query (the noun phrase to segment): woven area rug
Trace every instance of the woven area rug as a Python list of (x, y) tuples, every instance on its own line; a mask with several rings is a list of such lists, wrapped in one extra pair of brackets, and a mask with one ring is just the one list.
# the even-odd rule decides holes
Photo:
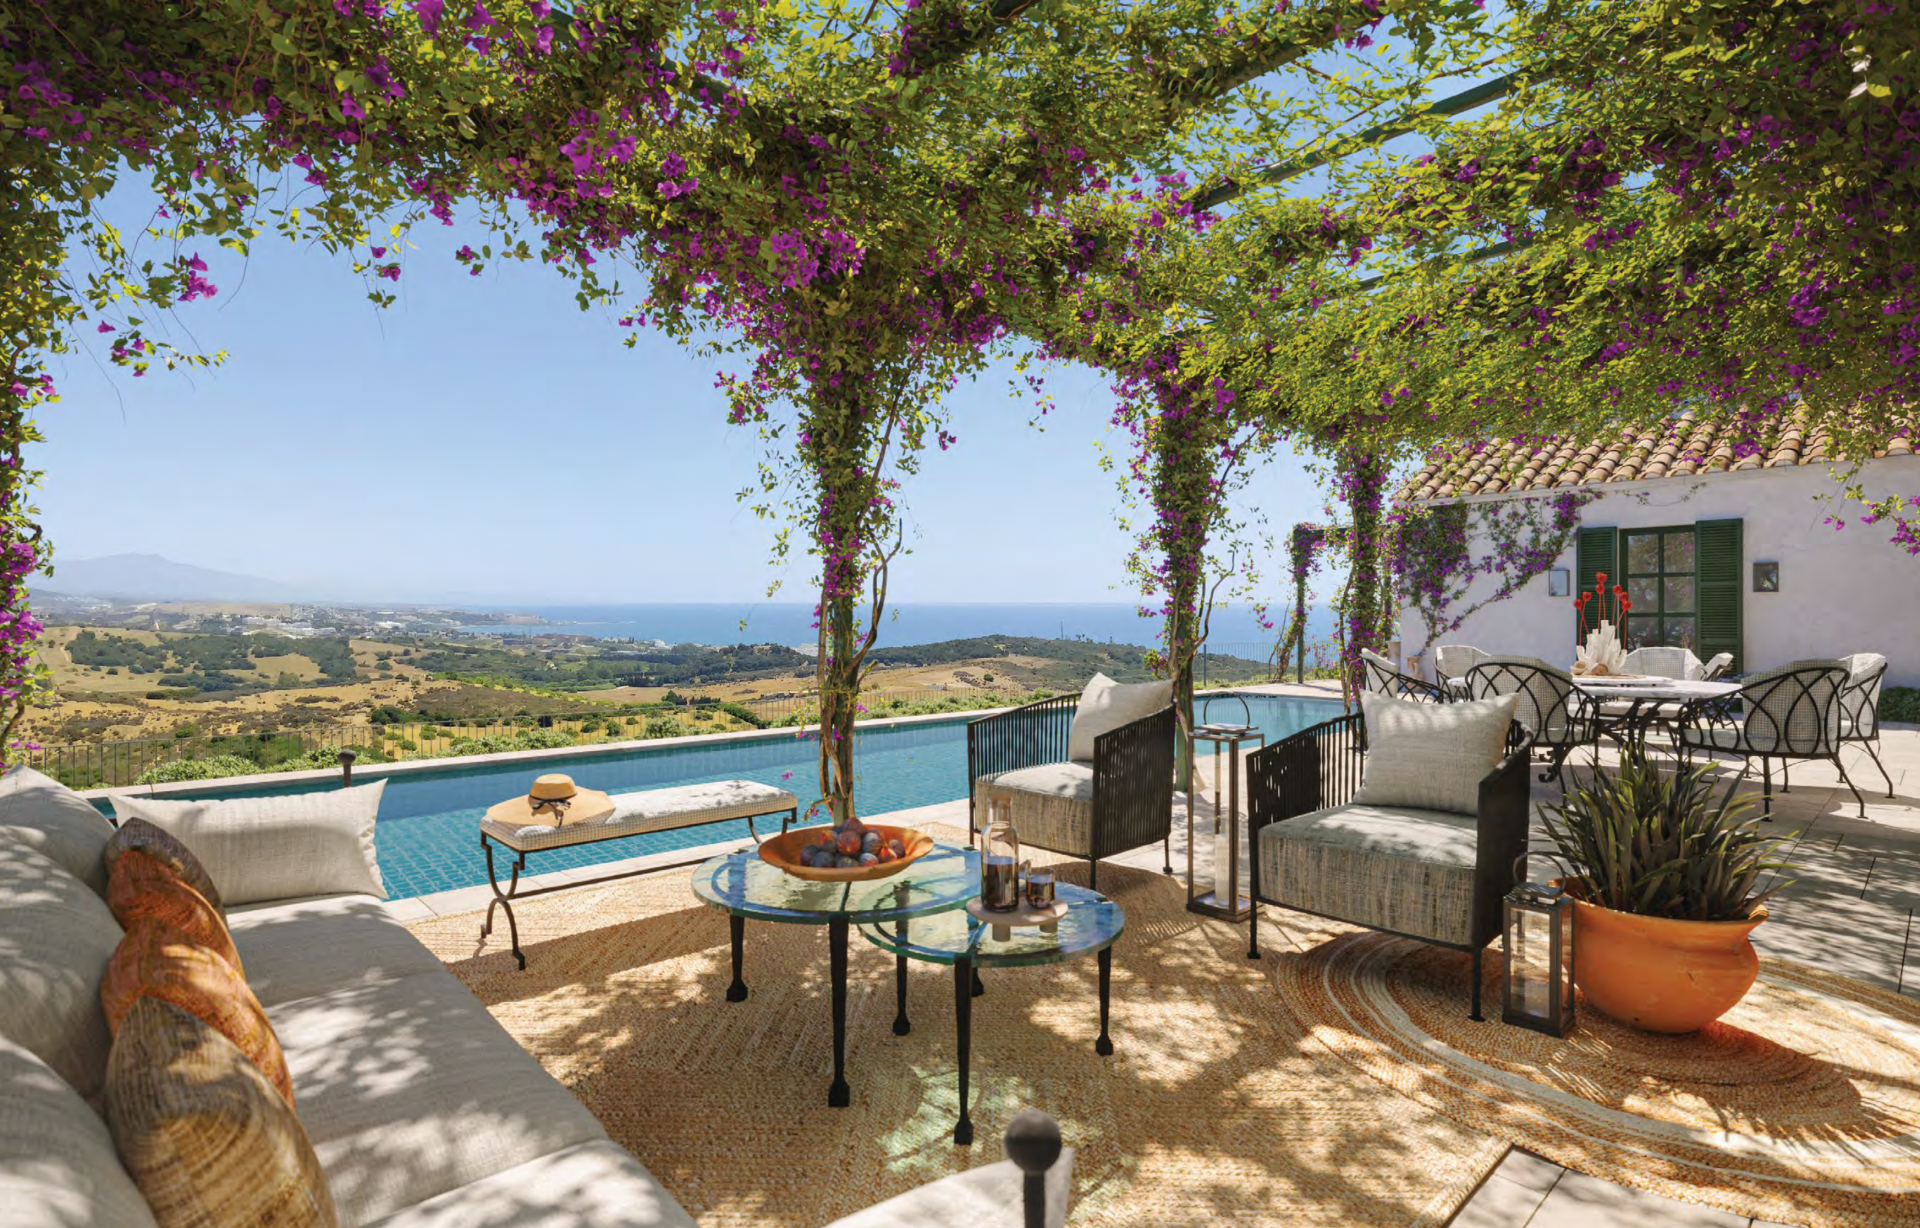
[[(913, 963), (910, 974), (911, 1035), (894, 1037), (893, 959), (854, 934), (849, 958), (848, 1057), (852, 1107), (826, 1108), (831, 1047), (825, 928), (749, 923), (746, 934), (746, 1002), (724, 1001), (730, 966), (726, 918), (695, 903), (684, 871), (528, 900), (518, 911), (530, 967), (516, 973), (501, 928), (483, 947), (477, 914), (427, 919), (411, 926), (533, 1054), (706, 1225), (812, 1228), (946, 1174), (1002, 1158), (999, 1138), (1012, 1114), (1030, 1104), (1056, 1115), (1077, 1155), (1074, 1223), (1093, 1225), (1373, 1226), (1443, 1225), (1505, 1153), (1507, 1145), (1363, 1077), (1308, 1037), (1259, 964), (1244, 959), (1245, 930), (1186, 913), (1180, 880), (1106, 863), (1100, 885), (1129, 915), (1113, 961), (1112, 1057), (1098, 1057), (1096, 961), (990, 972), (972, 1011), (974, 1147), (952, 1145), (957, 1095), (950, 969)], [(1063, 863), (1061, 879), (1085, 883), (1084, 863)]]
[[(1744, 1216), (1811, 1225), (1920, 1225), (1920, 1003), (1799, 964), (1765, 958), (1759, 983), (1723, 1021), (1688, 1037), (1641, 1033), (1591, 1010), (1580, 1010), (1575, 1032), (1563, 1040), (1465, 1017), (1465, 955), (1378, 934), (1347, 934), (1274, 966), (1283, 992), (1325, 1049), (1427, 1108), (1496, 1134), (1572, 1169)], [(1496, 947), (1486, 969), (1488, 1003), (1497, 1003), (1501, 966)]]

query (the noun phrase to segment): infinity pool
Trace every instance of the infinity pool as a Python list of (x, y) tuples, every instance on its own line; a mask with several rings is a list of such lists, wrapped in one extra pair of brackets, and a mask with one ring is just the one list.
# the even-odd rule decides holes
[[(572, 755), (523, 762), (462, 765), (390, 777), (382, 799), (377, 836), (379, 866), (391, 898), (403, 898), (486, 883), (486, 870), (478, 839), (478, 823), (487, 806), (525, 792), (536, 774), (565, 771), (583, 786), (616, 793), (733, 779), (751, 780), (787, 789), (801, 799), (803, 813), (817, 786), (816, 743), (794, 735), (775, 736), (640, 747), (628, 752)], [(857, 734), (855, 802), (859, 813), (869, 816), (966, 797), (966, 725), (972, 716), (869, 728)], [(528, 873), (545, 873), (748, 836), (745, 820), (543, 852), (529, 859)], [(1271, 741), (1338, 714), (1336, 701), (1246, 695), (1251, 720)], [(334, 784), (312, 783), (298, 786), (238, 788), (197, 794), (205, 798), (271, 795), (330, 789)], [(1219, 721), (1239, 720), (1240, 703), (1216, 698), (1200, 716)]]

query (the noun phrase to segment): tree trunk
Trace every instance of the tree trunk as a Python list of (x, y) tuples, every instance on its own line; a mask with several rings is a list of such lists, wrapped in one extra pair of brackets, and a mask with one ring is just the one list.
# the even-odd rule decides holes
[(820, 797), (825, 801), (835, 824), (842, 824), (854, 817), (854, 736), (857, 713), (860, 668), (856, 638), (857, 606), (851, 595), (828, 596), (823, 592), (820, 613), (819, 653), (816, 676), (819, 693), (818, 749)]

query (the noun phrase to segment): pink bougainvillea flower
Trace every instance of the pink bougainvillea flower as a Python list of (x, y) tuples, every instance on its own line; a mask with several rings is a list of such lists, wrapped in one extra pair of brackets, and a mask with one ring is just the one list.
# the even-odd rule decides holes
[(343, 93), (340, 100), (340, 108), (342, 113), (346, 118), (363, 122), (366, 118), (365, 111), (349, 91)]
[(425, 32), (430, 37), (436, 36), (444, 8), (444, 0), (417, 0), (415, 10)]

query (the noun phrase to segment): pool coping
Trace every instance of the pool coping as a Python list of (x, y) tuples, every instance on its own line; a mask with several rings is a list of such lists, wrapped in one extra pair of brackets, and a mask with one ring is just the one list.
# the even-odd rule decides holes
[[(684, 749), (691, 746), (780, 738), (799, 739), (819, 728), (818, 724), (599, 743), (588, 745), (433, 758), (355, 767), (353, 774), (354, 784), (441, 771), (450, 768), (519, 763), (535, 764), (548, 761), (657, 750)], [(294, 772), (253, 774), (146, 785), (111, 786), (81, 791), (79, 795), (93, 803), (118, 796), (155, 799), (184, 798), (211, 791), (258, 790), (304, 784), (320, 784), (341, 779), (339, 768), (324, 768)], [(861, 730), (979, 719), (1012, 709), (1006, 707), (886, 718), (859, 722)]]

